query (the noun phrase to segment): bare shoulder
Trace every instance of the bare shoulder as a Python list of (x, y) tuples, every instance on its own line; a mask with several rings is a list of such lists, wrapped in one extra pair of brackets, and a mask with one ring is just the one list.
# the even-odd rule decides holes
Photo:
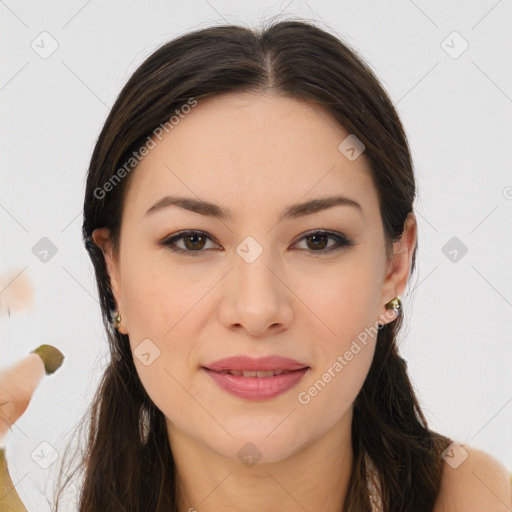
[(506, 512), (512, 510), (512, 483), (510, 471), (493, 457), (485, 452), (464, 444), (452, 443), (445, 454), (441, 485), (440, 491), (433, 512)]

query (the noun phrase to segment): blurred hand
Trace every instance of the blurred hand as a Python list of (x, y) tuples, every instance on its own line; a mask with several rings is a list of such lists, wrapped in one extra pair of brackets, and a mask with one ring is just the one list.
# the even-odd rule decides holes
[[(6, 437), (13, 425), (26, 410), (38, 385), (45, 374), (49, 375), (57, 370), (62, 364), (64, 357), (60, 351), (51, 345), (42, 345), (13, 364), (0, 370), (0, 512), (26, 512), (26, 508), (17, 493), (9, 473), (4, 447)], [(0, 316), (22, 309), (31, 303), (33, 294), (30, 282), (26, 276), (14, 271), (8, 278), (0, 275)]]

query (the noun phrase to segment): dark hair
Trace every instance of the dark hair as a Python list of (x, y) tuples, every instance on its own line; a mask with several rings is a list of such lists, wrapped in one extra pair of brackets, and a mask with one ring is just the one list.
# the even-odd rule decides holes
[[(125, 85), (111, 110), (95, 146), (88, 171), (84, 203), (83, 238), (94, 267), (104, 323), (112, 356), (105, 370), (90, 410), (87, 445), (75, 470), (84, 472), (79, 505), (80, 512), (149, 511), (176, 511), (175, 466), (167, 434), (164, 415), (149, 398), (137, 375), (128, 338), (112, 327), (111, 316), (116, 307), (102, 251), (92, 242), (91, 235), (95, 228), (109, 227), (115, 251), (118, 247), (123, 201), (131, 175), (125, 165), (159, 125), (166, 125), (171, 114), (190, 101), (231, 92), (272, 92), (283, 96), (311, 101), (331, 113), (344, 128), (363, 142), (378, 196), (386, 243), (387, 256), (392, 257), (392, 243), (402, 236), (405, 220), (413, 208), (416, 190), (410, 151), (402, 125), (389, 97), (368, 65), (340, 39), (307, 21), (288, 20), (272, 22), (260, 29), (229, 25), (210, 27), (185, 34), (161, 46), (142, 63)], [(370, 509), (366, 480), (365, 454), (373, 461), (380, 475), (385, 512), (431, 512), (439, 491), (443, 464), (441, 454), (451, 440), (429, 429), (408, 376), (406, 361), (399, 356), (396, 340), (402, 321), (402, 315), (379, 330), (374, 357), (365, 382), (353, 405), (352, 437), (354, 461), (343, 512), (362, 512)], [(118, 171), (124, 166), (127, 176), (120, 180)], [(416, 249), (414, 250), (411, 274), (415, 266)], [(112, 184), (105, 193), (107, 181)]]

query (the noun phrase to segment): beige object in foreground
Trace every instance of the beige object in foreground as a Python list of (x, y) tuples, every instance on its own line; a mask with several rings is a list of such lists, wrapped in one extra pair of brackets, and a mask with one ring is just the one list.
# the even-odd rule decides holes
[(5, 314), (9, 315), (13, 312), (21, 311), (32, 305), (34, 298), (34, 289), (29, 277), (22, 270), (16, 269), (4, 274), (0, 274), (0, 317)]
[[(51, 345), (42, 345), (18, 362), (0, 371), (0, 445), (2, 445), (5, 437), (11, 427), (27, 409), (33, 394), (45, 373), (48, 375), (54, 373), (62, 364), (64, 357), (60, 351)], [(5, 512), (26, 512), (26, 508), (17, 493), (8, 471), (8, 467), (4, 449), (0, 447), (0, 511)]]

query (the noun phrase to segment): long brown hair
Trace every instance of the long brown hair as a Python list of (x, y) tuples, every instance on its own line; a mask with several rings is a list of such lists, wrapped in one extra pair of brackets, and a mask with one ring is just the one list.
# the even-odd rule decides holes
[[(126, 165), (157, 127), (168, 123), (171, 114), (193, 100), (230, 92), (271, 91), (284, 96), (312, 101), (330, 112), (344, 128), (363, 142), (378, 195), (388, 258), (393, 241), (400, 240), (407, 215), (412, 212), (416, 191), (410, 152), (402, 125), (389, 97), (368, 65), (342, 40), (309, 21), (284, 20), (271, 22), (259, 29), (229, 25), (210, 27), (185, 34), (161, 46), (138, 67), (120, 93), (106, 121), (95, 146), (88, 171), (83, 214), (83, 239), (94, 266), (104, 323), (112, 356), (106, 368), (90, 409), (79, 426), (88, 429), (86, 444), (73, 473), (67, 473), (66, 485), (78, 471), (83, 473), (78, 506), (81, 512), (148, 511), (176, 511), (176, 471), (163, 414), (151, 401), (137, 375), (128, 338), (112, 327), (112, 312), (116, 309), (103, 254), (90, 238), (94, 228), (109, 227), (116, 251), (118, 246), (124, 194), (137, 162)], [(366, 479), (365, 455), (369, 456), (379, 471), (385, 512), (431, 512), (440, 488), (442, 465), (441, 451), (450, 443), (449, 439), (429, 429), (410, 382), (405, 361), (399, 355), (396, 340), (402, 321), (400, 317), (379, 330), (374, 358), (366, 380), (353, 405), (352, 439), (354, 455), (353, 468), (343, 512), (364, 512), (370, 508)], [(415, 267), (416, 249), (412, 263), (412, 273)]]

